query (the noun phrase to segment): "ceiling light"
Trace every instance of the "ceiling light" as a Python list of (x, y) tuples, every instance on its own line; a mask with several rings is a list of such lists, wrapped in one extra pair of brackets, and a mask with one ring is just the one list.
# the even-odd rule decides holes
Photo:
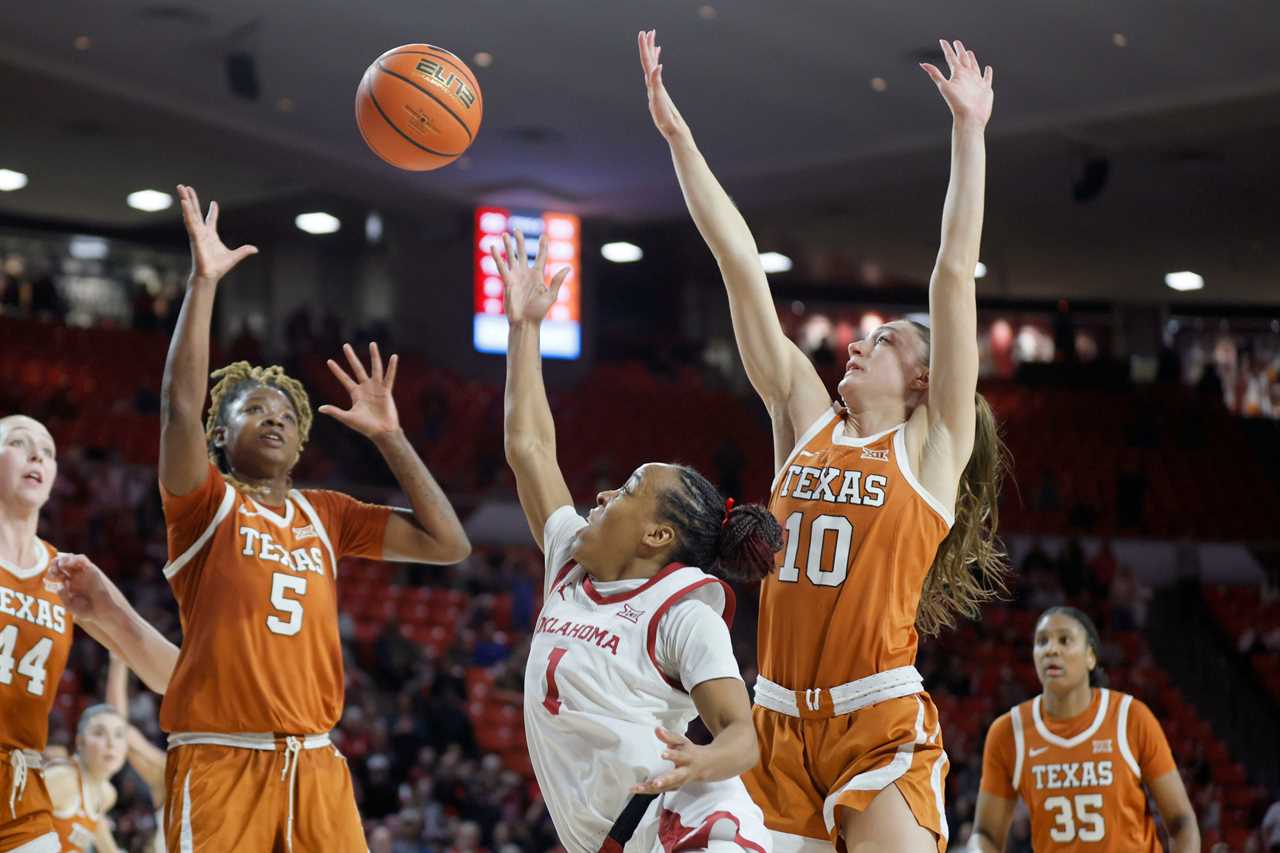
[(99, 237), (76, 235), (71, 238), (68, 249), (70, 254), (74, 258), (82, 260), (100, 260), (106, 257), (110, 251), (106, 240)]
[(337, 218), (326, 212), (306, 212), (298, 215), (295, 219), (295, 225), (301, 230), (310, 234), (330, 234), (339, 230), (340, 222)]
[(878, 76), (871, 78), (870, 85), (873, 90), (877, 92), (883, 92), (887, 90), (888, 86), (887, 81), (883, 78)]
[(1122, 33), (1114, 33), (1112, 36), (1113, 45), (1119, 48), (1127, 47), (1128, 43), (1128, 40), (1126, 35)]
[(775, 252), (764, 252), (759, 255), (759, 259), (764, 272), (769, 273), (780, 273), (790, 271), (793, 265), (791, 259), (785, 255)]
[(18, 190), (26, 186), (28, 182), (28, 178), (26, 174), (8, 169), (0, 168), (0, 190), (5, 192)]
[(491, 66), (494, 58), (491, 53), (485, 51), (481, 51), (474, 54), (473, 59), (476, 65), (482, 68), (487, 68)]
[(167, 193), (149, 189), (132, 192), (127, 197), (127, 204), (132, 208), (147, 212), (153, 212), (167, 209), (171, 206), (173, 201), (172, 196)]
[(73, 41), (74, 48), (80, 51), (88, 50), (91, 46), (91, 38), (87, 35), (78, 35)]
[(718, 13), (715, 7), (709, 4), (704, 4), (699, 8), (698, 13), (703, 20), (711, 20), (717, 17)]
[(984, 278), (987, 274), (988, 270), (986, 265), (983, 262), (979, 261), (975, 268), (974, 277), (978, 279)]
[(383, 221), (381, 215), (375, 211), (369, 213), (366, 218), (365, 227), (365, 233), (368, 244), (377, 244), (381, 240), (383, 233)]
[(1177, 291), (1188, 291), (1199, 290), (1204, 287), (1204, 278), (1197, 273), (1189, 271), (1180, 271), (1166, 274), (1165, 282), (1168, 287)]
[(623, 241), (605, 243), (601, 248), (601, 254), (605, 259), (614, 263), (629, 263), (638, 261), (643, 258), (643, 251), (639, 246)]

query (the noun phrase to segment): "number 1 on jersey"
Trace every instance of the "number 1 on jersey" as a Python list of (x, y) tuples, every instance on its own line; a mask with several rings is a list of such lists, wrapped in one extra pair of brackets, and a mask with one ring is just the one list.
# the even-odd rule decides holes
[[(808, 551), (806, 557), (806, 575), (815, 586), (839, 587), (847, 577), (853, 534), (853, 524), (843, 515), (820, 515), (814, 519), (810, 526)], [(785, 527), (787, 542), (784, 562), (778, 573), (778, 580), (782, 582), (799, 582), (799, 569), (797, 562), (804, 513), (796, 510), (786, 520)], [(822, 565), (823, 552), (827, 534), (833, 532), (837, 535), (831, 568), (824, 569)]]
[(561, 660), (568, 651), (567, 647), (556, 647), (550, 652), (546, 673), (547, 690), (542, 705), (553, 715), (559, 715), (561, 704), (558, 687), (555, 680), (555, 672)]

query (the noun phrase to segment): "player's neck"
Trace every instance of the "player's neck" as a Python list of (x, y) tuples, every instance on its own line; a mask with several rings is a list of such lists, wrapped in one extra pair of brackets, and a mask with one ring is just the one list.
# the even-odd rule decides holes
[(598, 569), (584, 566), (595, 581), (600, 582), (606, 582), (647, 579), (653, 577), (667, 565), (666, 561), (638, 558), (632, 558), (618, 566), (610, 567), (603, 567)]
[(858, 438), (879, 434), (893, 428), (906, 421), (907, 415), (904, 408), (900, 406), (886, 407), (860, 407), (855, 403), (847, 408), (843, 428), (846, 436)]
[(1044, 690), (1042, 704), (1046, 715), (1051, 719), (1064, 720), (1073, 718), (1085, 712), (1093, 701), (1093, 688), (1087, 682), (1064, 693)]
[(232, 476), (238, 489), (247, 494), (259, 503), (269, 506), (281, 506), (285, 503), (291, 487), (291, 480), (288, 476), (268, 478), (256, 478), (247, 476), (240, 472), (233, 471)]
[(38, 524), (38, 510), (14, 513), (10, 507), (0, 509), (0, 557), (13, 564), (24, 568), (34, 564), (37, 556), (36, 536)]

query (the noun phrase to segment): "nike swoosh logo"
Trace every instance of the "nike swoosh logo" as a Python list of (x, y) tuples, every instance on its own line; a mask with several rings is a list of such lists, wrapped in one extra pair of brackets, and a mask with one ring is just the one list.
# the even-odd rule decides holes
[(1038, 748), (1033, 748), (1029, 750), (1030, 757), (1035, 757), (1047, 751), (1049, 747), (1042, 747)]
[(798, 455), (803, 456), (813, 456), (818, 455), (817, 453), (808, 451), (800, 451)]

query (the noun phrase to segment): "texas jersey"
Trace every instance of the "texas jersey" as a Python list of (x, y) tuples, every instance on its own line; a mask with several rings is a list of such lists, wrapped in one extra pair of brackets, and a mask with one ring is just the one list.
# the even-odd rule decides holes
[(389, 508), (362, 503), (337, 492), (291, 490), (283, 506), (270, 508), (233, 488), (211, 464), (205, 483), (192, 494), (174, 497), (162, 488), (170, 560), (164, 571), (179, 604), (183, 641), (176, 668), (161, 706), (160, 727), (170, 732), (307, 734), (328, 732), (339, 720), (344, 694), (343, 666), (338, 629), (336, 563), (345, 555), (380, 558)]
[(769, 507), (785, 531), (785, 545), (776, 558), (776, 570), (762, 582), (758, 642), (760, 676), (791, 690), (840, 685), (914, 663), (917, 650), (916, 615), (924, 580), (952, 523), (952, 515), (921, 486), (910, 466), (905, 443), (905, 424), (870, 437), (846, 437), (843, 418), (829, 410), (801, 436), (788, 460), (775, 475)]
[(45, 573), (57, 550), (47, 543), (36, 540), (37, 562), (24, 569), (0, 558), (0, 747), (43, 751), (46, 746), (49, 717), (72, 643), (73, 620), (57, 593), (45, 588)]
[[(697, 712), (691, 697), (659, 664), (656, 645), (660, 620), (679, 602), (697, 599), (731, 623), (734, 605), (733, 593), (724, 583), (694, 567), (671, 564), (635, 589), (613, 594), (601, 594), (586, 571), (571, 561), (557, 570), (554, 566), (569, 549), (566, 540), (586, 523), (579, 520), (545, 539), (548, 568), (545, 602), (535, 625), (525, 676), (524, 719), (531, 762), (561, 842), (572, 853), (599, 851), (610, 829), (628, 802), (631, 787), (672, 766), (661, 758), (664, 747), (654, 734), (657, 727), (683, 734)], [(741, 782), (729, 780), (740, 791)]]
[(90, 801), (84, 775), (77, 761), (73, 766), (75, 770), (80, 791), (75, 807), (71, 810), (61, 814), (56, 811), (52, 815), (54, 827), (58, 834), (62, 853), (73, 853), (90, 850), (94, 843), (94, 837), (102, 818), (101, 814), (93, 811), (88, 805)]
[(1161, 850), (1143, 784), (1176, 769), (1166, 738), (1148, 707), (1129, 695), (1098, 687), (1089, 708), (1076, 717), (1059, 721), (1045, 718), (1040, 697), (1016, 706), (991, 725), (985, 748), (981, 790), (1008, 799), (1022, 798), (1030, 813), (1033, 846), (1036, 851), (1094, 851), (1098, 853)]

